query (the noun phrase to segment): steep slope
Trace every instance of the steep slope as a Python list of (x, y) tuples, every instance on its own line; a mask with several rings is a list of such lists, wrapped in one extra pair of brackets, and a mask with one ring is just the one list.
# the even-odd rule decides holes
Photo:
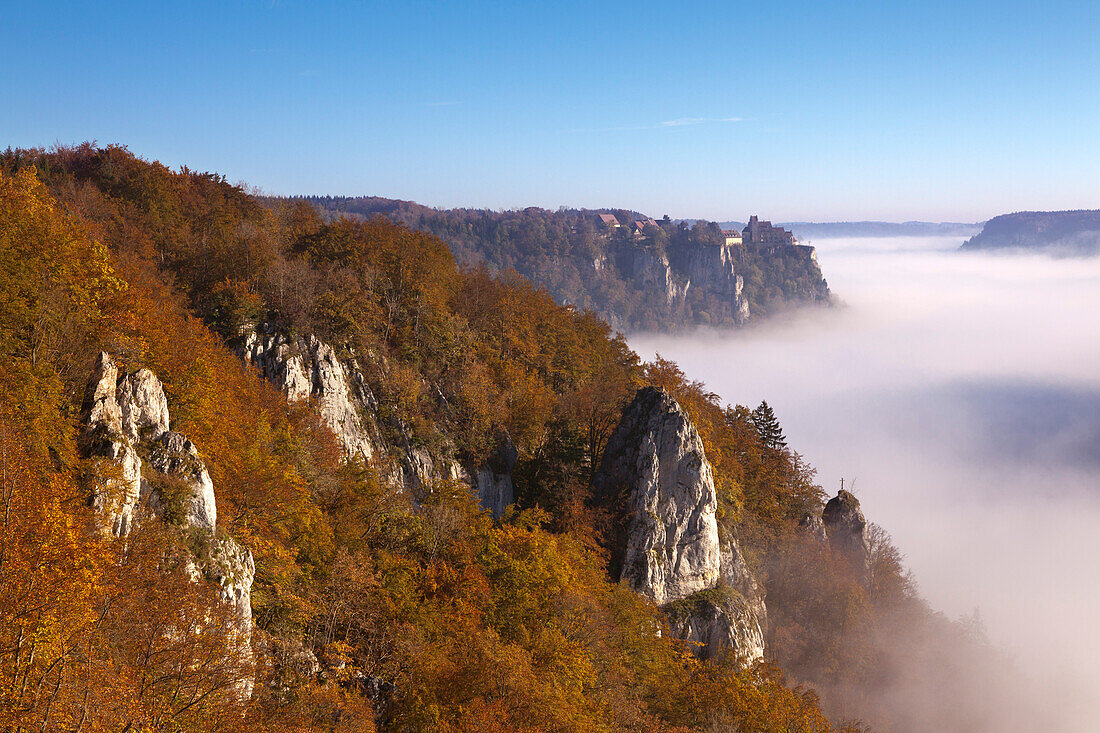
[[(250, 667), (253, 660), (251, 590), (255, 573), (253, 554), (228, 536), (218, 536), (216, 497), (212, 480), (196, 446), (182, 434), (171, 431), (168, 404), (161, 382), (146, 368), (131, 374), (120, 370), (107, 352), (100, 352), (85, 393), (83, 435), (87, 457), (108, 459), (108, 465), (96, 461), (91, 483), (94, 505), (105, 522), (105, 529), (117, 537), (127, 537), (136, 522), (156, 517), (200, 538), (188, 562), (188, 573), (195, 584), (210, 582), (217, 587), (220, 600), (232, 609), (233, 622), (225, 631), (242, 667)], [(247, 698), (253, 690), (254, 678), (246, 677), (232, 685), (237, 694)]]
[[(596, 316), (561, 305), (515, 274), (462, 269), (442, 241), (385, 221), (323, 223), (311, 206), (278, 203), (269, 208), (216, 174), (169, 170), (119, 149), (87, 147), (0, 154), (0, 510), (0, 647), (0, 728), (226, 731), (401, 730), (687, 730), (827, 731), (822, 705), (858, 718), (890, 680), (930, 678), (888, 654), (901, 638), (943, 667), (969, 645), (967, 633), (931, 613), (909, 585), (898, 553), (854, 511), (831, 527), (812, 519), (834, 542), (797, 529), (803, 516), (822, 517), (824, 496), (809, 467), (783, 442), (778, 421), (764, 432), (747, 408), (728, 405), (663, 359), (645, 365)], [(739, 263), (716, 245), (711, 259), (693, 266), (728, 297), (738, 289)], [(665, 258), (674, 269), (673, 254), (653, 245), (641, 273), (660, 285)], [(842, 528), (869, 552), (870, 576), (843, 555)], [(250, 611), (253, 665), (242, 658), (238, 625)]]
[(238, 354), (267, 380), (284, 393), (289, 404), (309, 403), (338, 440), (347, 459), (360, 461), (376, 466), (392, 491), (412, 492), (445, 480), (467, 482), (476, 490), (479, 505), (498, 519), (515, 500), (512, 474), (518, 455), (507, 435), (484, 463), (466, 468), (457, 460), (453, 442), (448, 442), (435, 452), (413, 446), (409, 438), (409, 427), (397, 419), (391, 417), (385, 436), (379, 426), (379, 403), (371, 392), (354, 353), (339, 358), (333, 348), (313, 335), (306, 338), (288, 336), (265, 324), (259, 327), (246, 327), (237, 349)]

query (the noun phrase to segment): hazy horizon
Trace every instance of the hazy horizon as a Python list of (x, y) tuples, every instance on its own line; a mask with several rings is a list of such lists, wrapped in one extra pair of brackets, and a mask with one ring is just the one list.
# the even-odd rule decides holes
[(705, 332), (681, 337), (633, 336), (629, 343), (647, 359), (659, 351), (730, 402), (754, 405), (767, 399), (783, 424), (790, 445), (818, 470), (818, 480), (831, 496), (842, 480), (860, 499), (868, 519), (886, 528), (907, 558), (923, 594), (935, 608), (954, 618), (979, 611), (993, 643), (1009, 652), (1028, 677), (1033, 708), (1057, 730), (1082, 730), (1100, 686), (1094, 660), (1100, 652), (1100, 634), (1092, 619), (1100, 601), (1093, 568), (1100, 546), (1100, 372), (1100, 259), (1057, 260), (1041, 256), (1004, 256), (954, 253), (961, 238), (818, 239), (818, 257), (842, 308), (798, 312), (728, 336)]

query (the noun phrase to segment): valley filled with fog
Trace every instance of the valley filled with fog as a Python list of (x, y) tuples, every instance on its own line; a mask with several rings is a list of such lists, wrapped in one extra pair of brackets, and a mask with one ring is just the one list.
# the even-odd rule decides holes
[(729, 335), (699, 332), (689, 337), (636, 335), (630, 344), (647, 359), (660, 352), (730, 402), (753, 406), (767, 399), (781, 421), (790, 445), (818, 470), (818, 482), (833, 496), (843, 480), (861, 501), (868, 520), (884, 527), (905, 554), (923, 594), (935, 608), (954, 618), (978, 612), (992, 643), (1008, 652), (1026, 680), (1027, 705), (1049, 729), (1084, 729), (1093, 718), (1092, 702), (1100, 690), (1100, 629), (1093, 620), (1100, 601), (1096, 561), (1100, 554), (1100, 271), (1100, 260), (957, 253), (963, 238), (823, 239), (812, 242), (840, 308), (802, 311)]

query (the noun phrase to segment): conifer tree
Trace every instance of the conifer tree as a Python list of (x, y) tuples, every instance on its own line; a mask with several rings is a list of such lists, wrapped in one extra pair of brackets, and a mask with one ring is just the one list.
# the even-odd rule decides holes
[(752, 421), (760, 437), (761, 442), (766, 448), (776, 451), (784, 450), (787, 446), (780, 424), (773, 411), (766, 401), (762, 401), (760, 405), (752, 412)]

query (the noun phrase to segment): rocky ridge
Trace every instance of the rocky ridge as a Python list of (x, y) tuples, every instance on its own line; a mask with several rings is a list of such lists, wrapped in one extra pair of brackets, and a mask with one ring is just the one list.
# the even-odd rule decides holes
[(385, 437), (379, 423), (378, 403), (367, 383), (355, 354), (341, 354), (314, 335), (304, 336), (289, 335), (268, 323), (244, 328), (237, 351), (239, 356), (284, 393), (291, 404), (306, 402), (313, 404), (324, 424), (336, 435), (348, 460), (360, 459), (377, 467), (383, 480), (395, 491), (411, 491), (441, 480), (464, 481), (475, 488), (481, 506), (498, 519), (514, 500), (512, 473), (518, 455), (510, 440), (503, 435), (497, 449), (484, 465), (464, 467), (452, 451), (444, 450), (436, 455), (414, 444), (406, 426), (395, 420), (388, 425), (390, 438)]
[(825, 505), (821, 518), (821, 523), (830, 546), (838, 553), (848, 558), (857, 567), (866, 571), (870, 566), (870, 546), (866, 531), (867, 523), (857, 498), (849, 492), (843, 489)]
[(378, 216), (436, 236), (447, 243), (458, 262), (467, 265), (485, 264), (492, 272), (511, 268), (549, 292), (556, 302), (593, 311), (614, 329), (624, 332), (672, 331), (695, 326), (731, 328), (793, 306), (831, 303), (831, 296), (811, 246), (728, 244), (718, 223), (697, 220), (648, 222), (648, 216), (638, 211), (561, 209), (553, 212), (535, 207), (516, 210), (433, 209), (413, 202), (373, 197), (306, 197), (329, 220), (350, 217), (369, 219)]
[(698, 644), (698, 654), (710, 660), (732, 653), (745, 664), (763, 657), (766, 611), (760, 590), (742, 557), (735, 538), (721, 536), (716, 513), (718, 505), (711, 466), (706, 458), (701, 438), (683, 409), (662, 389), (647, 387), (639, 390), (610, 439), (594, 481), (598, 501), (610, 507), (619, 527), (619, 537), (613, 550), (612, 573), (668, 612), (675, 635)]
[(651, 248), (636, 246), (622, 249), (617, 258), (621, 270), (628, 273), (635, 287), (643, 290), (662, 293), (665, 303), (670, 306), (678, 306), (686, 298), (691, 285), (691, 281), (674, 273), (667, 255), (655, 251)]
[[(665, 304), (674, 310), (682, 309), (690, 299), (716, 299), (728, 312), (727, 316), (737, 325), (743, 325), (750, 317), (749, 303), (743, 294), (745, 280), (739, 272), (740, 266), (738, 248), (731, 245), (715, 244), (672, 247), (668, 255), (653, 248), (636, 244), (619, 245), (615, 259), (618, 270), (628, 275), (634, 286), (640, 290), (661, 293)], [(594, 264), (598, 271), (602, 268)]]
[[(635, 590), (667, 610), (676, 636), (697, 643), (699, 656), (712, 660), (732, 653), (745, 664), (763, 657), (766, 613), (762, 592), (744, 561), (735, 538), (720, 533), (713, 476), (701, 439), (684, 410), (663, 390), (648, 388), (639, 391), (609, 442), (595, 480), (596, 493), (604, 499), (623, 498), (626, 502), (622, 542), (612, 570)], [(484, 465), (463, 468), (453, 456), (433, 456), (385, 438), (379, 427), (378, 404), (366, 384), (354, 354), (337, 355), (335, 350), (315, 337), (291, 337), (267, 325), (246, 330), (237, 353), (266, 379), (285, 392), (290, 403), (313, 402), (324, 423), (336, 434), (348, 458), (373, 462), (395, 490), (408, 490), (441, 478), (465, 480), (475, 488), (481, 506), (498, 519), (515, 499), (512, 475), (518, 453), (506, 436)]]
[[(148, 368), (132, 373), (122, 372), (108, 354), (100, 352), (86, 390), (83, 411), (82, 453), (97, 462), (92, 481), (92, 500), (104, 521), (104, 531), (118, 537), (125, 537), (143, 516), (141, 509), (201, 536), (203, 551), (189, 560), (188, 569), (193, 582), (214, 582), (222, 601), (234, 610), (233, 645), (248, 663), (252, 662), (251, 639), (252, 632), (251, 589), (256, 569), (251, 552), (229, 537), (217, 535), (217, 509), (213, 482), (197, 447), (183, 434), (171, 431), (167, 399), (160, 381)], [(238, 694), (251, 695), (252, 682), (247, 680), (238, 685)]]

